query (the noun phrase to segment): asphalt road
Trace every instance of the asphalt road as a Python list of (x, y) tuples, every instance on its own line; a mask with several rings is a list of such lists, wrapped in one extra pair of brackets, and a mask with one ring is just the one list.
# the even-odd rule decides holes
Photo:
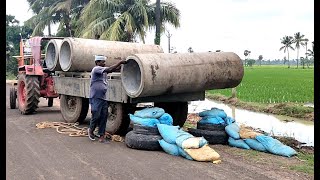
[[(177, 157), (169, 155), (161, 151), (144, 151), (127, 148), (125, 144), (120, 142), (112, 142), (109, 144), (102, 144), (90, 141), (87, 137), (70, 137), (67, 135), (57, 133), (54, 129), (36, 129), (36, 124), (43, 121), (63, 121), (58, 106), (54, 102), (54, 107), (50, 108), (46, 107), (47, 101), (42, 98), (40, 103), (40, 107), (37, 113), (32, 115), (21, 115), (18, 109), (9, 109), (9, 88), (7, 84), (6, 119), (6, 133), (7, 137), (6, 148), (6, 175), (7, 179), (44, 179), (48, 180), (53, 179), (119, 179), (123, 180), (142, 179), (242, 179), (295, 179), (295, 175), (282, 170), (277, 171), (271, 168), (265, 169), (260, 166), (246, 162), (223, 151), (225, 146), (214, 146), (214, 148), (222, 157), (222, 164), (215, 164), (208, 162), (200, 162), (190, 161), (181, 157)], [(297, 179), (305, 179), (301, 177)]]

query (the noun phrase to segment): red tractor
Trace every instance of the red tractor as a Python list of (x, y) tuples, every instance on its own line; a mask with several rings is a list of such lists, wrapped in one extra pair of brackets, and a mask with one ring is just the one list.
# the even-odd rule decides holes
[(63, 39), (59, 37), (33, 37), (29, 39), (21, 39), (20, 44), (20, 56), (13, 56), (18, 59), (18, 80), (10, 89), (10, 108), (15, 110), (16, 106), (16, 98), (18, 101), (18, 106), (21, 114), (31, 114), (37, 110), (40, 96), (48, 99), (48, 105), (50, 108), (53, 104), (53, 98), (59, 97), (58, 96), (54, 89), (54, 85), (52, 76), (52, 72), (48, 70), (45, 66), (44, 59), (45, 55), (41, 53), (41, 44), (43, 40), (58, 39)]

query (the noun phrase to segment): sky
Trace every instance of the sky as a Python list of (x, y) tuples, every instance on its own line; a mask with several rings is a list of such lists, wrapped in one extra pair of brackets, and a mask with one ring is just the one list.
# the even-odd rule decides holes
[[(244, 59), (244, 50), (251, 50), (250, 58), (257, 59), (259, 55), (262, 55), (264, 60), (282, 59), (288, 54), (278, 50), (282, 45), (280, 39), (286, 35), (293, 36), (297, 31), (306, 36), (309, 40), (308, 48), (311, 48), (311, 43), (314, 39), (314, 0), (308, 0), (222, 0), (198, 0), (194, 1), (188, 0), (167, 0), (165, 1), (173, 2), (180, 11), (180, 27), (177, 29), (166, 23), (166, 27), (171, 35), (171, 47), (174, 47), (174, 51), (181, 53), (187, 52), (189, 46), (196, 52), (203, 52), (221, 50), (227, 52), (234, 52)], [(13, 15), (22, 23), (33, 15), (26, 0), (6, 0), (6, 14)], [(161, 37), (161, 45), (165, 52), (168, 53), (168, 38), (164, 33)], [(146, 44), (153, 44), (154, 40), (154, 29), (147, 33)], [(290, 59), (297, 57), (297, 51), (290, 50)], [(300, 48), (300, 56), (305, 53), (305, 48)], [(155, 0), (150, 1), (155, 2)]]

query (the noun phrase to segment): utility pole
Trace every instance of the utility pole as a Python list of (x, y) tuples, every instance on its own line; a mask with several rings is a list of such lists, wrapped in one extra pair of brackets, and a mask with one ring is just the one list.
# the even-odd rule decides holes
[(168, 53), (171, 53), (170, 40), (170, 39), (172, 35), (173, 34), (169, 34), (171, 33), (167, 30), (166, 29), (167, 33), (166, 35), (168, 38)]

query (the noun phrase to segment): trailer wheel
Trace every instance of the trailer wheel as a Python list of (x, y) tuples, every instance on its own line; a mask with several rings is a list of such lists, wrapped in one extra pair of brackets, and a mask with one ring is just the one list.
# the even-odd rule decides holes
[(16, 107), (16, 97), (17, 99), (16, 95), (16, 91), (14, 87), (11, 87), (10, 90), (10, 109), (15, 109)]
[(108, 114), (106, 126), (106, 131), (111, 134), (115, 134), (119, 130), (122, 123), (123, 115), (124, 110), (123, 105), (122, 103), (110, 102), (108, 102)]
[(188, 102), (167, 102), (165, 103), (154, 103), (155, 108), (156, 107), (162, 108), (166, 111), (165, 112), (171, 115), (173, 119), (173, 124), (174, 126), (178, 125), (182, 128), (187, 118), (188, 112)]
[(60, 102), (60, 108), (62, 116), (65, 121), (69, 123), (73, 123), (77, 122), (82, 123), (86, 117), (88, 112), (89, 104), (89, 99), (87, 98), (78, 97), (65, 95), (61, 95)]
[(40, 96), (40, 89), (38, 76), (33, 76), (22, 74), (20, 74), (18, 80), (17, 94), (18, 100), (18, 104), (21, 114), (30, 114), (34, 112), (35, 112), (38, 107), (39, 100)]
[(48, 107), (52, 107), (53, 105), (53, 98), (48, 98)]

